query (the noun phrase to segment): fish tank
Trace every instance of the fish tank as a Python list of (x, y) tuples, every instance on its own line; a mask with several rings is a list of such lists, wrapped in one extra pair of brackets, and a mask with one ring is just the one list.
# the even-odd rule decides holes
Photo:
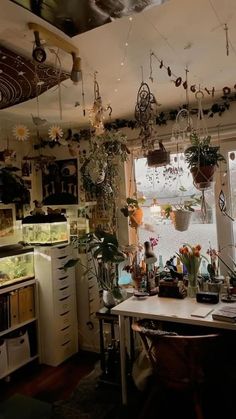
[(38, 245), (43, 246), (51, 245), (55, 245), (63, 243), (68, 243), (70, 235), (69, 229), (69, 225), (64, 215), (58, 214), (48, 215), (34, 215), (25, 217), (22, 221), (22, 225), (23, 241), (34, 246)]
[(29, 279), (35, 277), (34, 268), (34, 251), (32, 247), (25, 247), (19, 244), (20, 245), (16, 245), (0, 246), (0, 287), (4, 286)]

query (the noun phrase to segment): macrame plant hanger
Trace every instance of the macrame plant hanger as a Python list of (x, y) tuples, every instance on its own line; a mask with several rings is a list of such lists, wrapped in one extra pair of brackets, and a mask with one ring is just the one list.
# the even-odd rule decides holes
[[(205, 190), (209, 189), (211, 186), (212, 182), (209, 182), (209, 178), (206, 177), (205, 173), (201, 170), (200, 161), (200, 150), (199, 148), (198, 155), (198, 160), (197, 171), (196, 176), (200, 176), (201, 178), (201, 182), (197, 183), (195, 179), (193, 183), (196, 188), (202, 192), (201, 203), (201, 210), (203, 222), (207, 221), (206, 220), (207, 211), (205, 195)], [(204, 116), (202, 105), (202, 101), (204, 97), (204, 95), (199, 85), (199, 89), (196, 93), (195, 96), (197, 100), (198, 104), (197, 122), (196, 127), (196, 133), (199, 139), (200, 138), (206, 138), (209, 136), (206, 122)]]

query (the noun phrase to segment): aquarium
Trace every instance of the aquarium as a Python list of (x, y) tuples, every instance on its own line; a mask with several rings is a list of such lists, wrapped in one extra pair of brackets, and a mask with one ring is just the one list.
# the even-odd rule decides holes
[(23, 241), (29, 244), (34, 245), (54, 245), (62, 243), (68, 243), (69, 237), (69, 226), (67, 220), (63, 215), (57, 216), (43, 215), (45, 216), (29, 216), (23, 219), (22, 223), (23, 235)]
[(33, 248), (25, 247), (18, 245), (0, 246), (0, 287), (20, 281), (26, 280), (27, 279), (34, 278), (34, 257)]

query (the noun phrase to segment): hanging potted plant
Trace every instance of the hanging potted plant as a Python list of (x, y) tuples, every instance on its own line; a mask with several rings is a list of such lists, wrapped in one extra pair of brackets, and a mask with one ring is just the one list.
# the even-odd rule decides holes
[(182, 203), (177, 204), (172, 207), (168, 206), (166, 212), (166, 218), (171, 218), (173, 222), (174, 226), (177, 231), (185, 231), (188, 229), (190, 222), (192, 214), (195, 211), (193, 207), (197, 205), (201, 204), (201, 198), (199, 198), (194, 195), (192, 195), (190, 200), (187, 200)]
[(167, 151), (161, 141), (159, 141), (159, 148), (148, 152), (147, 157), (147, 161), (148, 167), (158, 167), (162, 166), (167, 165), (170, 163), (170, 152)]
[(211, 140), (211, 136), (207, 136), (201, 139), (196, 133), (192, 133), (190, 137), (191, 146), (185, 150), (185, 159), (191, 172), (193, 177), (194, 183), (198, 189), (205, 189), (209, 188), (213, 179), (216, 168), (219, 164), (220, 161), (225, 161), (224, 157), (220, 154), (219, 150), (219, 146), (213, 146), (210, 144)]
[(143, 216), (143, 212), (142, 208), (140, 208), (138, 200), (129, 197), (126, 199), (126, 203), (124, 207), (122, 207), (120, 211), (122, 212), (125, 217), (129, 217), (130, 221), (129, 222), (130, 227), (138, 229), (137, 228), (142, 224)]

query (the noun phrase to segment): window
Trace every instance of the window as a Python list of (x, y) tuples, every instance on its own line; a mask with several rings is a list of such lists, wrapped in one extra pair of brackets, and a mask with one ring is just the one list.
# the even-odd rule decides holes
[[(143, 225), (139, 230), (139, 241), (142, 243), (152, 237), (159, 237), (159, 244), (154, 250), (157, 255), (161, 255), (164, 263), (185, 243), (194, 244), (200, 243), (203, 249), (203, 253), (206, 253), (210, 242), (212, 247), (217, 248), (217, 236), (214, 187), (204, 192), (206, 204), (206, 216), (204, 220), (202, 216), (201, 204), (197, 205), (193, 214), (191, 220), (188, 230), (183, 232), (175, 230), (172, 220), (165, 217), (165, 209), (168, 205), (175, 206), (186, 201), (190, 200), (193, 195), (200, 198), (202, 193), (194, 187), (191, 173), (190, 173), (184, 160), (183, 154), (173, 154), (171, 157), (171, 162), (168, 166), (153, 168), (148, 168), (145, 158), (137, 159), (135, 165), (136, 180), (138, 197), (145, 197), (145, 201), (142, 207), (144, 214)], [(161, 207), (161, 214), (157, 207), (156, 213), (151, 211), (153, 203)]]

